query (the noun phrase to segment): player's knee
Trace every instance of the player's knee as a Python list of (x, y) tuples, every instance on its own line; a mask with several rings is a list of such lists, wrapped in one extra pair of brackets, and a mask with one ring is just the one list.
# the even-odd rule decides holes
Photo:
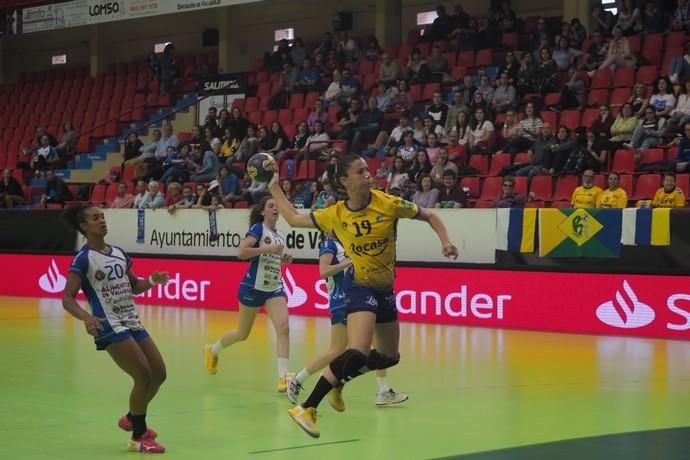
[(158, 369), (152, 374), (153, 384), (157, 386), (159, 386), (163, 384), (167, 378), (167, 371), (164, 365), (162, 367)]
[(133, 377), (136, 384), (149, 387), (152, 383), (153, 379), (153, 373), (149, 365), (140, 365)]
[(250, 334), (250, 330), (246, 330), (238, 329), (237, 331), (237, 335), (238, 341), (246, 341), (248, 338)]
[(282, 336), (289, 336), (289, 322), (286, 317), (285, 321), (281, 321), (275, 325), (276, 333), (277, 335)]
[(375, 349), (372, 349), (367, 359), (366, 365), (368, 369), (375, 370), (380, 370), (389, 368), (394, 366), (398, 364), (400, 360), (400, 355), (401, 354), (397, 353), (393, 356), (385, 355), (379, 352)]
[(337, 380), (344, 383), (361, 374), (366, 367), (367, 357), (365, 354), (358, 350), (350, 348), (341, 354), (330, 363), (329, 367)]

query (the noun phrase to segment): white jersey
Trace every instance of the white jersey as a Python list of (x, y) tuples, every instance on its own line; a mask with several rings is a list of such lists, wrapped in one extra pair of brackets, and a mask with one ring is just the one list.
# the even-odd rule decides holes
[[(252, 258), (249, 268), (241, 283), (254, 289), (266, 292), (272, 292), (282, 288), (281, 266), (282, 264), (282, 254), (264, 253), (260, 255)], [(280, 245), (284, 246), (285, 240), (281, 232), (272, 229), (260, 222), (251, 227), (245, 236), (255, 238), (257, 242), (254, 247), (259, 248), (265, 247), (271, 245)]]
[(82, 289), (88, 299), (91, 315), (107, 319), (103, 332), (99, 335), (99, 339), (128, 330), (135, 331), (144, 329), (134, 305), (132, 287), (127, 273), (132, 265), (131, 258), (120, 248), (111, 245), (108, 255), (92, 249), (85, 245), (75, 257), (69, 271), (78, 274), (82, 280)]

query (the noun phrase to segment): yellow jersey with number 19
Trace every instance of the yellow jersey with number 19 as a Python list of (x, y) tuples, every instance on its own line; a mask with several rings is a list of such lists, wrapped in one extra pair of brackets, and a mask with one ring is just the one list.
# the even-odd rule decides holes
[(354, 272), (354, 284), (380, 289), (393, 287), (396, 250), (396, 228), (398, 218), (416, 218), (421, 211), (416, 204), (377, 190), (371, 190), (369, 204), (362, 209), (357, 210), (349, 209), (343, 200), (327, 208), (316, 210), (311, 213), (311, 218), (316, 227), (328, 234), (334, 233), (343, 246), (347, 256), (351, 259)]

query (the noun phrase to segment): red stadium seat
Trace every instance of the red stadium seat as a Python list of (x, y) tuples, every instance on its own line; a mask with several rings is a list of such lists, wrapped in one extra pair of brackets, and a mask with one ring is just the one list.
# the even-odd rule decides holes
[(96, 204), (105, 203), (106, 185), (104, 184), (95, 184), (92, 189), (90, 200), (91, 203)]
[(624, 174), (628, 173), (632, 174), (635, 170), (634, 150), (625, 150), (621, 149), (616, 151), (614, 156), (612, 165), (611, 170), (620, 174)]
[(258, 110), (258, 98), (254, 97), (249, 97), (245, 99), (244, 111), (247, 112), (254, 112)]
[(622, 174), (620, 177), (620, 187), (624, 189), (625, 190), (628, 197), (631, 197), (633, 194), (633, 176), (629, 174)]
[(293, 122), (293, 110), (291, 109), (283, 109), (278, 112), (278, 117), (277, 119), (281, 126), (285, 127), (292, 124)]
[(552, 202), (551, 206), (552, 208), (556, 208), (567, 209), (571, 207), (571, 204), (569, 200), (567, 201), (556, 201)]
[(305, 97), (303, 93), (293, 93), (290, 97), (289, 104), (289, 108), (291, 109), (295, 109), (303, 107), (305, 103)]
[(477, 177), (463, 177), (460, 182), (461, 189), (468, 188), (470, 193), (474, 196), (479, 196), (480, 188), (480, 179)]
[(652, 163), (659, 163), (664, 161), (665, 155), (663, 149), (650, 148), (645, 150), (642, 154), (640, 161), (641, 165)]
[(631, 199), (635, 200), (646, 199), (652, 199), (661, 185), (661, 176), (658, 174), (647, 174), (639, 176), (635, 187), (635, 191)]
[(657, 66), (661, 64), (661, 52), (663, 44), (663, 34), (659, 33), (648, 34), (645, 38), (644, 43), (642, 50), (642, 56), (647, 59), (651, 65)]
[(666, 49), (684, 46), (686, 42), (690, 39), (684, 31), (676, 31), (674, 32), (670, 32), (667, 36), (665, 46)]
[(278, 111), (276, 110), (271, 110), (263, 113), (262, 119), (261, 123), (266, 126), (270, 127), (271, 124), (278, 119)]
[(566, 110), (561, 114), (559, 124), (567, 127), (572, 130), (577, 129), (580, 125), (581, 113), (577, 110)]
[(676, 177), (676, 185), (685, 193), (686, 199), (690, 199), (690, 174), (677, 174)]
[(582, 115), (581, 126), (588, 128), (591, 127), (593, 122), (598, 118), (599, 112), (599, 108), (587, 108)]
[(638, 69), (637, 74), (637, 81), (644, 83), (649, 85), (652, 84), (659, 74), (658, 74), (656, 66), (645, 65), (647, 66), (642, 66)]
[(514, 191), (524, 197), (526, 197), (528, 193), (528, 190), (527, 177), (521, 176), (518, 176), (514, 177), (515, 182)]
[(630, 47), (631, 51), (635, 54), (640, 54), (641, 50), (641, 40), (639, 35), (631, 35), (627, 37)]
[(619, 88), (613, 89), (610, 100), (610, 105), (616, 107), (621, 106), (626, 103), (629, 98), (631, 94), (631, 87), (623, 87)]
[(422, 92), (422, 85), (420, 84), (414, 84), (409, 86), (409, 93), (412, 97), (413, 101), (417, 101), (421, 100)]
[(475, 57), (475, 61), (474, 66), (492, 66), (492, 49), (483, 49), (478, 51)]
[(511, 165), (511, 154), (507, 153), (497, 154), (492, 156), (490, 170), (488, 174), (490, 176), (498, 176), (500, 171), (507, 166)]
[(533, 176), (530, 186), (530, 192), (536, 194), (536, 199), (550, 201), (552, 197), (552, 176), (548, 175), (543, 176)]
[(433, 98), (433, 93), (441, 90), (440, 85), (439, 83), (429, 83), (424, 85), (423, 94), (422, 92), (421, 100), (425, 101), (429, 101)]
[(569, 203), (572, 197), (573, 190), (578, 186), (578, 180), (577, 176), (568, 175), (559, 177), (556, 183), (555, 191), (552, 198), (555, 201), (560, 201), (564, 200)]
[(470, 155), (468, 166), (474, 168), (479, 171), (478, 175), (483, 176), (487, 175), (489, 167), (488, 162), (488, 155)]
[(458, 56), (457, 64), (464, 67), (474, 67), (475, 63), (474, 59), (474, 55), (473, 51), (461, 51)]
[(550, 124), (552, 128), (556, 128), (558, 125), (558, 115), (556, 112), (550, 111), (545, 111), (541, 113), (541, 117), (544, 123), (548, 123)]
[(307, 93), (305, 101), (304, 106), (305, 107), (309, 109), (313, 108), (317, 99), (319, 99), (320, 95), (320, 93), (316, 92), (309, 92), (311, 93)]
[(518, 164), (527, 165), (532, 163), (532, 157), (529, 153), (525, 152), (520, 152), (522, 153), (517, 153), (513, 162), (514, 164)]
[[(589, 91), (586, 104), (588, 106), (596, 106), (607, 105), (609, 102), (609, 89), (594, 89)], [(584, 119), (583, 122), (584, 125)]]
[(501, 194), (502, 189), (503, 177), (489, 177), (484, 180), (482, 187), (481, 194), (478, 201), (495, 201), (497, 197)]
[(610, 69), (604, 69), (595, 71), (595, 72), (592, 78), (591, 85), (591, 89), (607, 89), (612, 87), (612, 77)]

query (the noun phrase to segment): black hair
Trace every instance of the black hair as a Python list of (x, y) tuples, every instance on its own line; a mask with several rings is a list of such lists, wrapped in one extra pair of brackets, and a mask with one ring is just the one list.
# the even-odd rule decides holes
[(266, 195), (256, 204), (252, 207), (250, 212), (249, 221), (250, 227), (256, 224), (256, 223), (263, 222), (264, 218), (262, 214), (265, 208), (266, 204), (273, 197), (269, 195)]
[(85, 222), (85, 211), (93, 206), (89, 204), (78, 203), (64, 209), (62, 213), (61, 218), (64, 224), (80, 233), (85, 236), (85, 231), (81, 228), (81, 224)]
[(335, 165), (329, 164), (327, 170), (327, 177), (334, 191), (340, 194), (346, 195), (345, 187), (340, 183), (340, 178), (346, 176), (351, 164), (361, 158), (361, 156), (357, 154), (352, 153), (345, 155), (341, 155), (337, 164)]

